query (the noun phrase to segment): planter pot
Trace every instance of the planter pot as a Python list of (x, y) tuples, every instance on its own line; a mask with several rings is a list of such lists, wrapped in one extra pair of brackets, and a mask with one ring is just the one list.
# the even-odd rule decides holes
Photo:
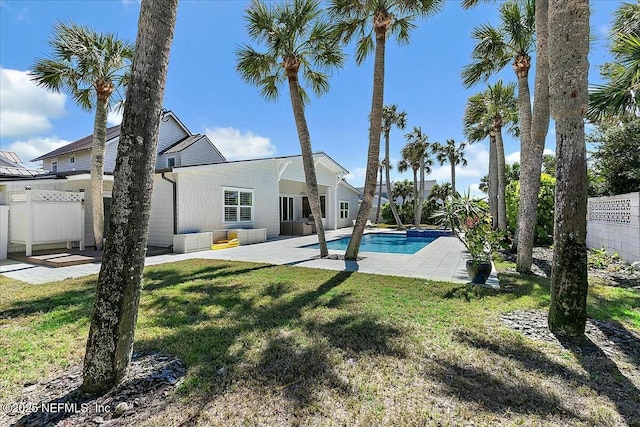
[(470, 278), (472, 282), (476, 284), (485, 284), (492, 270), (492, 264), (489, 262), (475, 263), (471, 260), (466, 260), (466, 269)]

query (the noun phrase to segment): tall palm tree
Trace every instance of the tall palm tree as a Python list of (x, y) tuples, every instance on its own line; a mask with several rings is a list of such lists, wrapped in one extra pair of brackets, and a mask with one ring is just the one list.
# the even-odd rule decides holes
[(429, 197), (436, 201), (440, 200), (444, 204), (448, 197), (453, 196), (451, 185), (451, 183), (444, 183), (442, 184), (435, 184), (431, 189)]
[(369, 143), (363, 200), (360, 207), (350, 241), (345, 254), (347, 260), (356, 260), (371, 206), (374, 194), (382, 128), (382, 116), (384, 95), (385, 49), (387, 37), (392, 35), (401, 43), (408, 43), (410, 31), (417, 25), (413, 22), (419, 17), (425, 17), (434, 13), (444, 4), (444, 0), (331, 0), (329, 11), (336, 24), (336, 29), (345, 43), (356, 40), (356, 63), (361, 64), (375, 50), (372, 104), (370, 115)]
[(137, 44), (123, 117), (121, 139), (118, 145), (118, 158), (114, 172), (113, 201), (109, 231), (99, 276), (83, 368), (83, 390), (90, 393), (103, 393), (117, 384), (124, 376), (131, 360), (148, 234), (148, 230), (160, 120), (171, 45), (175, 28), (178, 0), (141, 0)]
[[(431, 144), (428, 141), (427, 135), (423, 133), (420, 127), (414, 127), (413, 131), (405, 135), (407, 143), (402, 150), (402, 168), (407, 171), (407, 166), (412, 167), (414, 178), (414, 223), (416, 228), (420, 229), (421, 216), (424, 199), (424, 189), (425, 173), (431, 173), (431, 167), (433, 163), (429, 156)], [(420, 175), (419, 182), (417, 176), (419, 171)]]
[[(518, 101), (520, 128), (521, 154), (523, 177), (521, 184), (518, 227), (516, 235), (518, 250), (517, 271), (522, 272), (529, 272), (531, 268), (534, 231), (537, 213), (537, 199), (540, 186), (540, 175), (544, 145), (549, 123), (547, 39), (547, 18), (548, 0), (531, 0), (517, 1), (511, 0), (503, 3), (500, 8), (501, 25), (497, 27), (486, 25), (474, 29), (472, 35), (477, 43), (472, 53), (473, 63), (465, 67), (462, 74), (464, 83), (469, 86), (496, 73), (513, 60), (513, 68), (516, 74), (518, 83)], [(535, 94), (533, 116), (532, 115), (528, 77), (531, 61), (530, 55), (534, 47), (538, 49), (536, 65)], [(537, 38), (533, 37), (537, 28)]]
[[(402, 130), (406, 127), (406, 113), (403, 111), (398, 111), (396, 104), (383, 106), (382, 117), (382, 129), (385, 139), (385, 164), (388, 166), (385, 170), (386, 177), (387, 194), (391, 194), (390, 169), (391, 169), (390, 158), (390, 132), (393, 125)], [(391, 200), (390, 207), (399, 230), (404, 230), (396, 205)]]
[(132, 44), (119, 40), (115, 34), (100, 34), (87, 27), (59, 22), (54, 26), (54, 36), (49, 42), (53, 52), (50, 57), (37, 60), (30, 71), (31, 79), (44, 88), (57, 92), (66, 91), (82, 109), (89, 111), (95, 109), (91, 162), (91, 182), (92, 224), (96, 250), (102, 250), (104, 222), (103, 187), (104, 159), (106, 148), (107, 115), (111, 105), (112, 95), (125, 87), (134, 49)]
[(587, 170), (584, 123), (589, 97), (587, 88), (589, 41), (589, 0), (576, 0), (569, 2), (549, 2), (549, 72), (551, 114), (555, 121), (557, 144), (557, 177), (555, 195), (554, 251), (551, 279), (551, 298), (548, 320), (550, 330), (559, 335), (580, 336), (584, 334), (587, 314), (586, 305), (588, 291), (586, 233), (587, 197)]
[[(502, 135), (502, 126), (508, 126), (509, 132), (513, 135), (517, 134), (517, 122), (518, 118), (514, 84), (504, 85), (501, 79), (493, 85), (488, 85), (488, 89), (469, 98), (465, 112), (464, 121), (465, 132), (471, 143), (475, 142), (489, 136), (495, 158), (493, 159), (490, 151), (489, 178), (490, 202), (493, 201), (497, 218), (498, 229), (507, 231), (505, 193), (506, 188), (504, 147)], [(498, 182), (492, 182), (492, 177)]]
[(247, 29), (249, 36), (256, 42), (265, 46), (265, 52), (259, 52), (249, 45), (245, 45), (237, 51), (238, 61), (236, 69), (244, 80), (259, 87), (262, 95), (269, 100), (276, 100), (279, 94), (278, 86), (287, 80), (291, 102), (301, 149), (309, 203), (316, 227), (319, 242), (321, 258), (328, 256), (322, 219), (321, 207), (310, 136), (305, 115), (305, 105), (309, 99), (299, 80), (300, 73), (305, 83), (319, 96), (329, 90), (329, 71), (339, 68), (344, 63), (344, 56), (330, 24), (322, 19), (322, 11), (318, 0), (295, 0), (282, 4), (276, 4), (270, 7), (259, 0), (254, 0), (246, 10)]
[(640, 23), (640, 3), (624, 3), (616, 12), (610, 37), (611, 41), (611, 48), (615, 61), (603, 67), (602, 74), (606, 81), (604, 85), (595, 85), (591, 88), (589, 107), (589, 118), (593, 121), (597, 121), (608, 115), (616, 115), (636, 117), (640, 117)]
[(383, 171), (385, 168), (385, 161), (381, 160), (379, 164), (379, 170), (378, 174), (379, 176), (378, 199), (377, 207), (376, 212), (376, 223), (379, 223), (379, 219), (382, 201), (382, 195), (383, 175)]
[(464, 156), (466, 146), (466, 142), (461, 142), (457, 145), (454, 139), (448, 139), (445, 144), (434, 143), (432, 146), (432, 150), (435, 155), (438, 162), (442, 165), (448, 162), (450, 164), (451, 172), (452, 195), (457, 195), (455, 183), (455, 167), (461, 163), (463, 167), (467, 165), (467, 160)]

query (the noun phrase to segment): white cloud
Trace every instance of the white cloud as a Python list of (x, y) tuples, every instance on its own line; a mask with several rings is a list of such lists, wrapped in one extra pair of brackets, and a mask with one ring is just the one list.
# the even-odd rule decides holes
[(222, 153), (228, 160), (250, 159), (251, 158), (271, 156), (276, 152), (276, 147), (270, 142), (269, 138), (256, 135), (249, 131), (243, 133), (239, 130), (231, 127), (221, 128), (206, 129), (205, 133), (213, 143)]
[(108, 126), (113, 126), (121, 124), (123, 117), (123, 109), (119, 109), (115, 111), (109, 111), (108, 115), (107, 116), (107, 122)]
[(13, 70), (0, 67), (0, 137), (16, 137), (37, 135), (50, 130), (52, 126), (50, 119), (62, 117), (65, 113), (65, 95), (51, 92), (39, 87), (29, 79), (28, 71)]
[(70, 143), (71, 142), (57, 138), (37, 137), (26, 140), (17, 141), (10, 144), (6, 148), (2, 147), (7, 151), (12, 151), (18, 154), (18, 155), (27, 167), (35, 168), (40, 165), (37, 163), (28, 163), (33, 159), (41, 155), (61, 147)]
[(366, 167), (357, 167), (350, 170), (349, 172), (345, 177), (348, 183), (355, 187), (360, 187), (364, 186), (364, 184), (366, 173)]
[[(456, 182), (461, 178), (480, 178), (488, 173), (489, 153), (482, 144), (473, 144), (468, 146), (465, 151), (465, 157), (468, 163), (467, 166), (457, 165), (456, 168)], [(445, 163), (444, 165), (434, 167), (431, 174), (427, 175), (427, 179), (434, 179), (438, 181), (442, 181), (451, 182), (451, 169), (449, 164)]]
[[(508, 164), (512, 164), (516, 162), (520, 163), (521, 151), (517, 151), (512, 153), (505, 156), (505, 163)], [(550, 154), (555, 156), (555, 151), (547, 148), (546, 147), (543, 151), (544, 156), (545, 155)]]

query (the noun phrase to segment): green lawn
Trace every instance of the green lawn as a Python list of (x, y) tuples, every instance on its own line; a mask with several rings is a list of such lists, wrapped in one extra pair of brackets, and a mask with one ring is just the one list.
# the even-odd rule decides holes
[[(546, 309), (550, 298), (547, 279), (500, 275), (510, 292), (470, 291), (464, 285), (385, 276), (224, 261), (193, 260), (146, 268), (136, 339), (137, 351), (158, 350), (181, 357), (188, 369), (186, 379), (167, 411), (149, 422), (158, 425), (178, 424), (195, 415), (200, 424), (253, 424), (468, 425), (471, 419), (480, 425), (640, 425), (640, 368), (632, 362), (594, 364), (566, 348), (527, 339), (506, 327), (499, 319), (501, 313), (524, 309)], [(96, 276), (41, 285), (29, 285), (0, 276), (0, 402), (15, 401), (23, 384), (58, 372), (61, 368), (82, 361)], [(593, 283), (589, 297), (589, 316), (616, 322), (631, 330), (640, 331), (640, 293)], [(226, 375), (215, 373), (224, 366)]]

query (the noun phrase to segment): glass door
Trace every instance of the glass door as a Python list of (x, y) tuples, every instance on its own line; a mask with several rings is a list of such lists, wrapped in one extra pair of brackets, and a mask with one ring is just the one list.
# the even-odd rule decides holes
[(280, 222), (289, 221), (294, 221), (294, 201), (293, 197), (281, 196), (280, 199)]

